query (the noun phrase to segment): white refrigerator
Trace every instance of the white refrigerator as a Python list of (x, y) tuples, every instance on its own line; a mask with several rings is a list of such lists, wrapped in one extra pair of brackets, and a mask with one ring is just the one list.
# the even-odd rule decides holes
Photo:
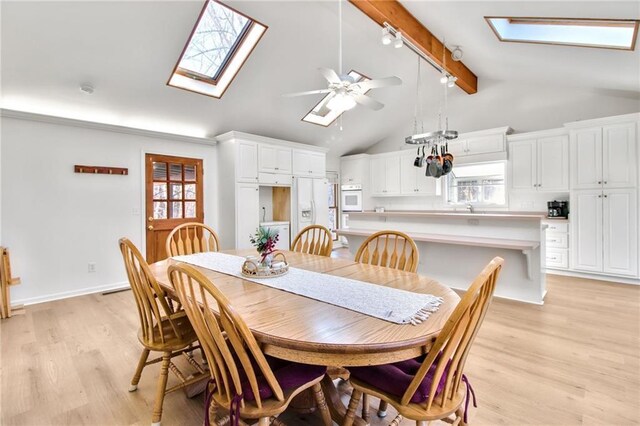
[(293, 198), (292, 202), (293, 218), (293, 223), (292, 236), (297, 234), (300, 230), (309, 225), (316, 224), (329, 228), (329, 205), (328, 180), (325, 178), (310, 178), (294, 177), (293, 184)]

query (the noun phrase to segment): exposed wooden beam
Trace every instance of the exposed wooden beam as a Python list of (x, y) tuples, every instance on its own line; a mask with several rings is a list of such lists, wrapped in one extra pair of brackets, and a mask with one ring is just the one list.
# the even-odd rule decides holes
[(348, 0), (355, 6), (381, 26), (386, 22), (399, 31), (418, 48), (449, 73), (457, 78), (456, 84), (468, 94), (477, 93), (477, 76), (461, 62), (452, 61), (450, 49), (446, 49), (445, 60), (443, 64), (443, 44), (419, 21), (396, 0)]

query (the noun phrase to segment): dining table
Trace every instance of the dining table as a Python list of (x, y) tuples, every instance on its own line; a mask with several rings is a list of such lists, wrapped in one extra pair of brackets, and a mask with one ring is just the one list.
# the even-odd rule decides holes
[[(299, 363), (335, 367), (345, 367), (378, 365), (411, 359), (427, 353), (460, 299), (458, 295), (448, 287), (429, 277), (410, 272), (356, 262), (345, 258), (335, 258), (282, 250), (290, 267), (356, 280), (376, 285), (385, 286), (417, 293), (423, 293), (441, 297), (443, 302), (425, 321), (415, 324), (398, 324), (324, 302), (264, 285), (235, 276), (196, 266), (229, 300), (233, 307), (246, 323), (266, 355)], [(347, 410), (331, 377), (326, 374), (322, 381), (322, 386), (332, 418), (338, 425), (342, 423)], [(177, 294), (170, 283), (167, 272), (169, 266), (177, 261), (171, 258), (150, 265), (151, 270), (159, 284), (171, 297), (177, 298)], [(222, 253), (245, 257), (256, 254), (255, 250), (227, 250)], [(361, 426), (368, 423), (357, 417), (353, 425)]]

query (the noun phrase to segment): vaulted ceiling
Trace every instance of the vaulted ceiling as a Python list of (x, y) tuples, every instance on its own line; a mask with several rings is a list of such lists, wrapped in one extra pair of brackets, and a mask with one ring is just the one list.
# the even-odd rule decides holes
[[(344, 70), (355, 69), (373, 78), (397, 75), (404, 85), (372, 91), (371, 96), (387, 105), (378, 113), (359, 107), (343, 115), (342, 126), (321, 127), (299, 121), (322, 97), (283, 98), (281, 94), (326, 87), (325, 81), (317, 71), (318, 67), (338, 68), (338, 26), (336, 2), (314, 2), (228, 1), (230, 5), (269, 26), (268, 31), (223, 97), (218, 100), (166, 86), (167, 80), (202, 7), (203, 1), (43, 2), (2, 1), (1, 6), (1, 71), (2, 107), (199, 136), (211, 136), (234, 130), (330, 147), (335, 155), (367, 149), (380, 141), (398, 139), (412, 128), (415, 107), (417, 57), (406, 48), (398, 49), (380, 44), (380, 27), (346, 1), (344, 5)], [(640, 110), (640, 52), (499, 42), (484, 21), (485, 15), (621, 18), (640, 19), (639, 2), (542, 1), (457, 2), (404, 1), (405, 7), (438, 37), (445, 36), (448, 44), (463, 46), (465, 63), (479, 78), (479, 93), (469, 96), (457, 87), (448, 91), (452, 125), (462, 132), (509, 125), (520, 131), (556, 127), (564, 122)], [(444, 94), (435, 70), (423, 64), (422, 97), (426, 125), (432, 127)], [(90, 97), (79, 91), (80, 84), (87, 82), (96, 88)]]

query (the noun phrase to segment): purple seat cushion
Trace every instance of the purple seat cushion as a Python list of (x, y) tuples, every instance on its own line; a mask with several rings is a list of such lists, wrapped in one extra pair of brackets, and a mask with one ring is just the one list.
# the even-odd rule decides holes
[[(272, 370), (277, 381), (284, 392), (298, 387), (313, 380), (323, 376), (326, 371), (326, 367), (295, 363), (274, 358), (265, 355), (266, 359)], [(257, 380), (259, 394), (261, 399), (267, 399), (273, 396), (273, 393), (261, 371), (255, 363), (253, 363), (254, 372)], [(245, 373), (242, 369), (240, 373), (244, 399), (248, 401), (255, 401), (255, 396)], [(240, 367), (239, 361), (236, 365)]]
[[(422, 364), (424, 356), (391, 364), (366, 367), (355, 367), (349, 368), (351, 376), (359, 380), (377, 388), (384, 392), (400, 397), (402, 397)], [(416, 403), (421, 403), (427, 401), (432, 381), (433, 381), (437, 363), (437, 359), (432, 365), (409, 402)], [(448, 364), (436, 390), (436, 396), (443, 390), (446, 380)]]

